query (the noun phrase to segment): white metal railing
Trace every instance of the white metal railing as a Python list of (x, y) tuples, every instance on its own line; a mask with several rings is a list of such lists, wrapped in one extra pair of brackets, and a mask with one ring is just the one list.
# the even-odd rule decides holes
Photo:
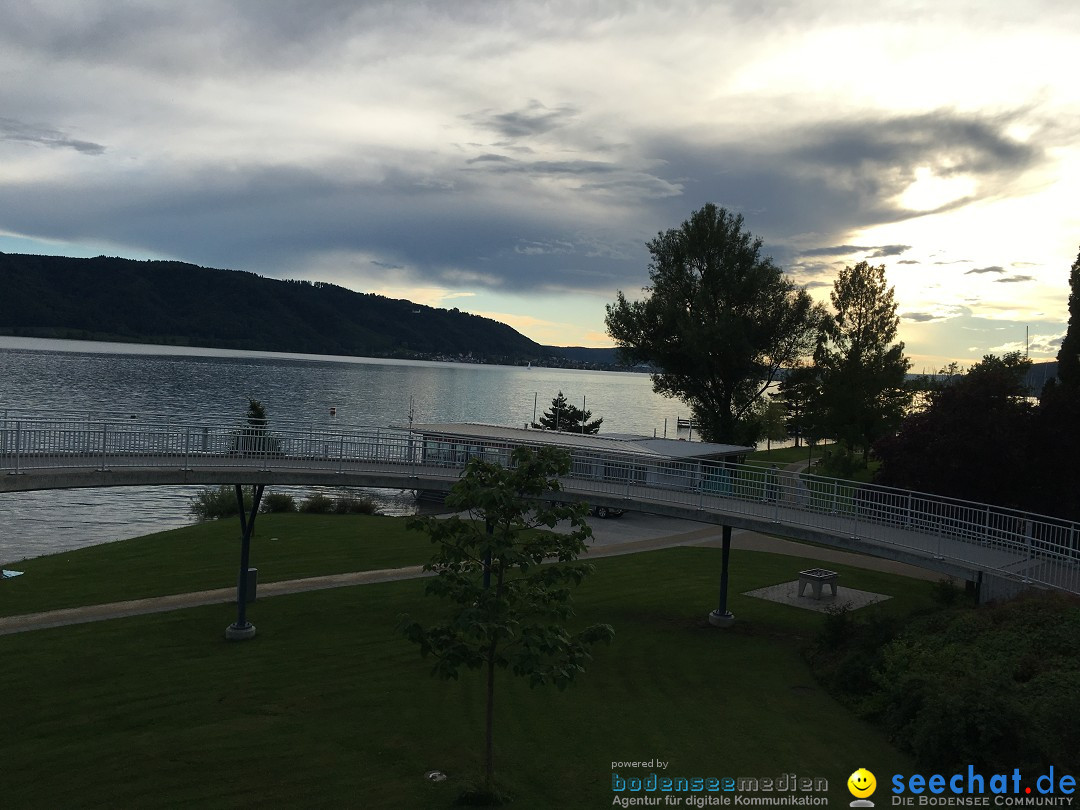
[[(1000, 507), (893, 488), (725, 462), (660, 459), (643, 454), (573, 450), (571, 473), (563, 480), (564, 490), (576, 496), (600, 495), (632, 501), (640, 508), (659, 503), (695, 511), (737, 515), (778, 526), (800, 527), (898, 549), (1022, 580), (1080, 593), (1080, 528), (1076, 523)], [(69, 469), (102, 470), (121, 468), (288, 470), (332, 473), (369, 471), (444, 480), (456, 477), (469, 459), (477, 456), (507, 464), (511, 448), (528, 442), (434, 434), (392, 428), (276, 423), (271, 427), (249, 425), (244, 418), (180, 420), (176, 417), (103, 418), (97, 417), (26, 417), (0, 416), (0, 474), (22, 474)]]

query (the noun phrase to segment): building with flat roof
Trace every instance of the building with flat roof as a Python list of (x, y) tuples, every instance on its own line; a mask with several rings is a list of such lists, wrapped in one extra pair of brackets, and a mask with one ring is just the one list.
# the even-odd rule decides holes
[(623, 434), (586, 434), (470, 423), (435, 423), (431, 424), (414, 424), (407, 429), (433, 439), (437, 437), (464, 443), (474, 443), (487, 447), (528, 445), (537, 446), (555, 446), (573, 451), (577, 450), (605, 453), (631, 453), (644, 455), (654, 459), (688, 459), (734, 460), (754, 450), (750, 447)]
[(413, 424), (407, 429), (418, 438), (421, 463), (437, 466), (458, 467), (476, 457), (504, 464), (508, 463), (512, 449), (522, 446), (555, 446), (571, 452), (572, 474), (575, 478), (622, 484), (642, 484), (675, 488), (714, 488), (725, 476), (722, 471), (725, 462), (742, 462), (751, 447), (621, 434), (588, 434), (465, 423), (444, 423), (440, 424)]

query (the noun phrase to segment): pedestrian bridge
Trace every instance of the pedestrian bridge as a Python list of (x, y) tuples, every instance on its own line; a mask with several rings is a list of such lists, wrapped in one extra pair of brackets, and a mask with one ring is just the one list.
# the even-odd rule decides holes
[[(572, 472), (562, 480), (563, 491), (555, 498), (665, 515), (819, 543), (909, 563), (967, 580), (1040, 586), (1080, 594), (1080, 526), (1046, 516), (922, 493), (730, 462), (668, 459), (633, 453), (572, 450)], [(278, 424), (269, 427), (219, 419), (140, 417), (33, 417), (0, 419), (0, 493), (64, 488), (196, 484), (309, 485), (394, 488), (444, 492), (450, 489), (471, 457), (506, 462), (513, 447), (527, 442), (442, 435), (406, 429)]]

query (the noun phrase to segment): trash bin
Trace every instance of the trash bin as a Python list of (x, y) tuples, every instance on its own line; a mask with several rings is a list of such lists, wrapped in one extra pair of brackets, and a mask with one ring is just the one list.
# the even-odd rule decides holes
[[(249, 603), (255, 601), (257, 584), (257, 568), (248, 568), (246, 572), (246, 602)], [(241, 582), (238, 576), (238, 600), (239, 598), (240, 588)], [(239, 576), (244, 577), (243, 573)]]

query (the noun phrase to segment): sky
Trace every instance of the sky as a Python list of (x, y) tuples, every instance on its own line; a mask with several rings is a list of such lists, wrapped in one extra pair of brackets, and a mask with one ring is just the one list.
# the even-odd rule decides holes
[(1067, 321), (1068, 272), (1080, 246), (1080, 81), (1080, 4), (1074, 0), (707, 2), (592, 2), (187, 0), (183, 4), (128, 0), (0, 0), (0, 252), (173, 259), (276, 277), (316, 280), (497, 318), (543, 344), (607, 346), (604, 311), (620, 289), (633, 301), (649, 282), (648, 242), (710, 201), (736, 213), (793, 281), (826, 303), (837, 271), (863, 260), (884, 265), (898, 302), (901, 336), (915, 372), (1026, 347), (1035, 361), (1054, 359)]

